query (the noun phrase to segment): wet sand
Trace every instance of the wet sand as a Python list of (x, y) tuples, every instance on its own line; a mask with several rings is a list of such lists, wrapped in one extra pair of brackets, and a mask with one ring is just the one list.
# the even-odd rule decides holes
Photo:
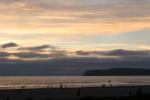
[(95, 98), (106, 97), (111, 97), (115, 96), (118, 97), (123, 96), (136, 95), (137, 92), (140, 91), (143, 93), (150, 93), (150, 86), (119, 86), (117, 87), (101, 87), (95, 88), (97, 87), (91, 88), (93, 87), (87, 88), (49, 88), (31, 89), (1, 89), (0, 92), (0, 100), (79, 100), (81, 98), (91, 97)]

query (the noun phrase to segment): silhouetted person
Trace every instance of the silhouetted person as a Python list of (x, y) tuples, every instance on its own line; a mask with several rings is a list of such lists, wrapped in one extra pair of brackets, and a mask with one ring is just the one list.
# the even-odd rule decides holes
[(25, 86), (20, 87), (23, 89), (25, 89)]
[(102, 84), (102, 87), (106, 87), (106, 85), (104, 84)]
[(80, 92), (81, 93), (80, 89), (76, 92), (76, 96), (80, 96)]
[(48, 86), (47, 84), (47, 88), (50, 88), (49, 84)]
[(110, 86), (111, 87), (112, 87), (111, 80), (108, 81), (108, 82)]
[(63, 87), (61, 83), (60, 88), (61, 90)]

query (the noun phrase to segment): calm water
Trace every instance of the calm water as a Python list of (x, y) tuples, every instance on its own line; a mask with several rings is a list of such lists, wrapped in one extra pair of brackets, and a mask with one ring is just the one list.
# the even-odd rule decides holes
[[(21, 86), (25, 86), (27, 88), (33, 88), (50, 87), (59, 87), (62, 83), (63, 87), (91, 87), (102, 86), (104, 83), (106, 86), (110, 86), (111, 83), (113, 86), (117, 86), (124, 85), (122, 86), (135, 85), (150, 85), (150, 76), (89, 76), (91, 77), (87, 76), (53, 76), (36, 76), (32, 77), (28, 76), (19, 76), (6, 77), (2, 76), (1, 78), (0, 76), (0, 88), (21, 88)], [(109, 84), (109, 79), (112, 82), (110, 83)]]

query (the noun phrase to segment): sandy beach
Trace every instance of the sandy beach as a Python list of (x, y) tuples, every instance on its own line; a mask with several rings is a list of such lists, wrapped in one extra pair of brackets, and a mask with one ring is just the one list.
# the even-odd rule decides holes
[[(116, 97), (124, 97), (134, 95), (132, 96), (137, 95), (138, 91), (139, 92), (143, 94), (149, 94), (150, 92), (150, 86), (142, 86), (138, 87), (134, 86), (120, 86), (116, 87), (103, 87), (95, 88), (97, 87), (91, 88), (93, 87), (87, 88), (49, 88), (31, 89), (1, 89), (0, 92), (0, 100), (80, 100), (86, 98), (93, 98)], [(110, 100), (112, 99), (108, 99), (106, 100)], [(90, 99), (93, 100), (95, 99)]]

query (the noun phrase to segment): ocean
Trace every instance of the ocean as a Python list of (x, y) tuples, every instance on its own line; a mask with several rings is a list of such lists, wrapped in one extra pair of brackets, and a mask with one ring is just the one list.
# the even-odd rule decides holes
[(16, 88), (23, 88), (21, 87), (28, 88), (57, 88), (61, 86), (65, 88), (82, 87), (93, 87), (110, 86), (137, 86), (146, 85), (150, 85), (150, 76), (0, 76), (0, 87), (1, 89)]

